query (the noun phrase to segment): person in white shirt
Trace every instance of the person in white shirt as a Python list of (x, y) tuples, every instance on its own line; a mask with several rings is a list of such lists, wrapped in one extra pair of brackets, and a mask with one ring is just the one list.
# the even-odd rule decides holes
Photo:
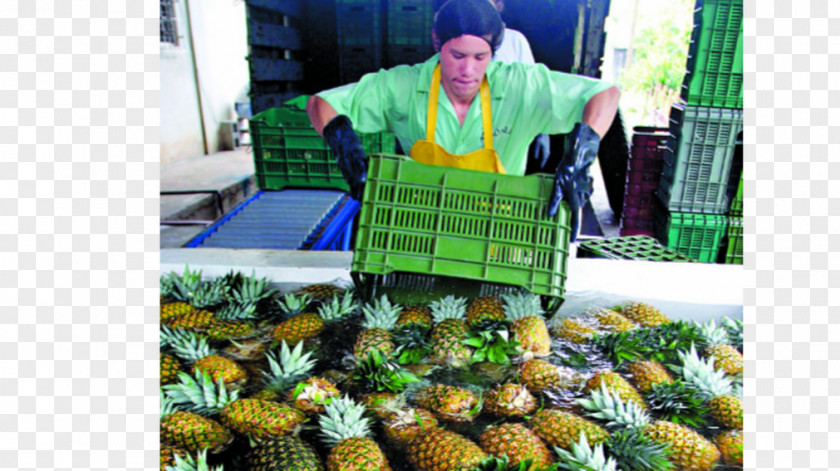
[[(493, 55), (493, 60), (499, 61), (505, 63), (510, 63), (519, 62), (529, 64), (535, 64), (535, 60), (529, 43), (526, 37), (520, 31), (505, 27), (502, 42)], [(550, 154), (550, 137), (546, 134), (538, 134), (534, 140), (529, 151), (530, 157), (539, 163), (539, 168), (544, 170)], [(504, 8), (504, 0), (489, 0), (501, 14)]]

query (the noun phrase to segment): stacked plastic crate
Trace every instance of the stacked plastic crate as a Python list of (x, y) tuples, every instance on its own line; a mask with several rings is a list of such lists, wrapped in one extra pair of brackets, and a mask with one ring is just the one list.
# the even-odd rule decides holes
[(357, 81), (366, 73), (380, 69), (383, 65), (382, 36), (384, 27), (381, 0), (336, 0), (339, 55), (339, 70), (341, 83), (349, 83)]
[[(334, 154), (312, 126), (305, 110), (305, 104), (310, 96), (302, 95), (278, 107), (267, 110), (253, 117), (249, 122), (253, 140), (253, 151), (256, 182), (261, 190), (282, 190), (287, 188), (310, 189), (331, 189), (348, 191), (349, 187), (343, 178)], [(359, 133), (366, 154), (394, 152), (395, 142), (393, 134), (385, 132), (371, 134)], [(327, 234), (345, 233), (344, 228), (353, 224), (353, 217), (358, 210), (357, 203), (351, 216), (345, 210), (342, 217), (330, 218), (329, 224), (341, 226), (337, 232), (323, 223), (318, 230)], [(308, 240), (315, 248), (319, 247), (314, 240)]]
[(423, 62), (434, 54), (430, 32), (432, 28), (434, 15), (434, 3), (428, 0), (391, 0), (387, 2), (387, 29), (386, 62), (388, 67), (404, 64), (413, 64)]
[(658, 187), (661, 174), (668, 135), (668, 128), (644, 127), (638, 126), (633, 129), (630, 156), (627, 163), (626, 181), (620, 225), (620, 236), (643, 235), (654, 236), (654, 213), (656, 209), (656, 198), (655, 194)]
[(743, 0), (697, 0), (694, 17), (694, 26), (681, 96), (683, 103), (671, 107), (669, 135), (657, 196), (660, 202), (657, 206), (654, 228), (656, 237), (665, 245), (702, 262), (717, 262), (720, 243), (727, 231), (730, 200), (727, 196), (727, 188), (733, 166), (737, 137), (743, 127)]

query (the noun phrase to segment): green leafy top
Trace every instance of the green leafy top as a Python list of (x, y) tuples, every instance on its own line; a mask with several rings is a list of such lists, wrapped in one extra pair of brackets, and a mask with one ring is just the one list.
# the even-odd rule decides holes
[(258, 319), (258, 315), (256, 311), (257, 306), (256, 303), (251, 302), (242, 304), (235, 302), (230, 302), (221, 307), (215, 314), (218, 319), (228, 321), (237, 321), (244, 320), (246, 321)]
[(702, 324), (693, 321), (698, 328), (701, 336), (707, 346), (724, 344), (725, 345), (729, 345), (728, 331), (722, 326), (717, 326), (713, 318)]
[(645, 398), (650, 410), (661, 419), (698, 428), (707, 422), (705, 417), (709, 410), (705, 403), (705, 399), (694, 389), (687, 387), (679, 377), (675, 381), (668, 383), (666, 382), (652, 385), (651, 389), (647, 394)]
[(486, 361), (493, 363), (504, 365), (511, 365), (511, 357), (517, 355), (520, 351), (516, 348), (521, 344), (517, 340), (511, 339), (507, 329), (499, 329), (497, 330), (486, 330), (477, 332), (463, 341), (463, 343), (475, 349), (470, 359), (470, 364)]
[(317, 309), (319, 316), (326, 322), (330, 322), (338, 320), (352, 313), (356, 310), (356, 305), (353, 293), (345, 293), (339, 302), (339, 297), (337, 294), (333, 295), (329, 303), (324, 303), (320, 306)]
[(209, 344), (207, 338), (191, 331), (187, 331), (180, 329), (170, 329), (166, 326), (161, 326), (161, 343), (167, 345), (171, 348), (173, 353), (181, 359), (191, 363), (199, 359), (216, 353), (216, 349), (212, 348)]
[(392, 304), (385, 294), (380, 299), (374, 300), (373, 304), (367, 303), (362, 309), (365, 319), (361, 322), (361, 326), (366, 329), (381, 328), (381, 329), (390, 330), (395, 326), (403, 306), (396, 304)]
[(615, 459), (619, 469), (645, 471), (667, 471), (675, 468), (668, 458), (671, 453), (670, 447), (666, 444), (655, 443), (648, 437), (642, 433), (631, 431), (617, 431), (611, 435), (607, 443), (611, 456)]
[(725, 372), (714, 369), (714, 358), (711, 357), (705, 360), (701, 359), (696, 350), (692, 343), (689, 352), (679, 351), (678, 355), (682, 363), (682, 368), (673, 368), (680, 373), (687, 384), (694, 388), (705, 398), (709, 399), (715, 397), (732, 393), (732, 381), (725, 376)]
[(211, 416), (217, 414), (227, 405), (239, 399), (239, 388), (228, 391), (221, 377), (215, 384), (209, 373), (197, 369), (193, 377), (183, 371), (178, 373), (179, 383), (161, 386), (175, 405), (183, 407), (185, 410), (206, 416)]
[(582, 431), (578, 442), (571, 442), (572, 452), (556, 447), (553, 447), (559, 458), (558, 469), (564, 469), (574, 471), (616, 471), (616, 461), (611, 457), (607, 458), (604, 453), (603, 444), (598, 444), (591, 448), (585, 435)]
[(624, 402), (615, 391), (608, 388), (602, 380), (600, 390), (591, 390), (589, 399), (578, 399), (577, 402), (590, 412), (586, 414), (591, 417), (607, 421), (606, 426), (611, 429), (627, 429), (632, 430), (641, 428), (650, 423), (650, 416), (634, 402)]
[(449, 295), (441, 299), (434, 301), (429, 304), (429, 307), (432, 313), (433, 323), (438, 324), (447, 319), (454, 319), (458, 320), (465, 319), (467, 299), (462, 297), (456, 297), (453, 295)]
[(526, 292), (519, 292), (515, 294), (502, 294), (501, 297), (504, 301), (503, 309), (508, 320), (513, 321), (524, 317), (535, 316), (541, 317), (544, 313), (541, 304), (539, 296)]
[(195, 460), (189, 453), (184, 458), (179, 454), (174, 454), (175, 466), (166, 466), (166, 471), (223, 471), (224, 467), (222, 465), (210, 468), (207, 462), (207, 449), (202, 449)]
[(277, 290), (269, 288), (270, 282), (267, 278), (257, 279), (254, 271), (250, 277), (242, 277), (240, 282), (229, 295), (230, 300), (240, 305), (255, 304), (263, 300), (271, 297)]
[(358, 363), (353, 375), (355, 383), (364, 390), (383, 392), (387, 390), (396, 393), (404, 391), (409, 384), (418, 382), (419, 378), (396, 362), (391, 360), (384, 354), (377, 349), (371, 350), (366, 358)]
[(270, 352), (266, 353), (269, 365), (270, 372), (263, 372), (266, 388), (273, 391), (281, 391), (291, 387), (299, 381), (307, 376), (314, 367), (316, 363), (316, 359), (310, 359), (312, 352), (303, 353), (303, 341), (298, 343), (291, 351), (283, 339), (278, 359), (276, 352)]
[(287, 317), (292, 317), (299, 314), (304, 311), (311, 301), (311, 299), (309, 295), (305, 293), (298, 297), (293, 293), (289, 292), (284, 295), (284, 299), (275, 301)]
[(330, 403), (325, 405), (325, 412), (318, 417), (322, 439), (331, 448), (343, 440), (354, 437), (367, 437), (371, 436), (370, 425), (370, 419), (363, 417), (366, 410), (365, 406), (356, 402), (346, 395), (334, 399)]

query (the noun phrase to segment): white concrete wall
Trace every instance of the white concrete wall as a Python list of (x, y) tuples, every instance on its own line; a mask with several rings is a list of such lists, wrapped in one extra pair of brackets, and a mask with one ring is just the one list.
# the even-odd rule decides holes
[(161, 164), (196, 156), (204, 153), (199, 116), (198, 96), (190, 51), (185, 2), (189, 2), (192, 31), (205, 128), (208, 149), (211, 153), (219, 151), (219, 134), (221, 122), (235, 119), (234, 100), (249, 81), (247, 54), (247, 30), (245, 2), (228, 0), (179, 0), (175, 3), (182, 40), (180, 47), (173, 48), (161, 43)]

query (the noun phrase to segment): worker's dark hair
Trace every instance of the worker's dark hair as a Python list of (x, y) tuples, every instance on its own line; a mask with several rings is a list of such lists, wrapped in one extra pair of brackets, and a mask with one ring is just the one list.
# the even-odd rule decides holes
[(487, 0), (449, 0), (440, 7), (435, 16), (433, 29), (439, 41), (438, 48), (451, 39), (466, 35), (478, 36), (486, 40), (494, 53), (501, 44), (504, 32), (504, 25), (496, 8)]

